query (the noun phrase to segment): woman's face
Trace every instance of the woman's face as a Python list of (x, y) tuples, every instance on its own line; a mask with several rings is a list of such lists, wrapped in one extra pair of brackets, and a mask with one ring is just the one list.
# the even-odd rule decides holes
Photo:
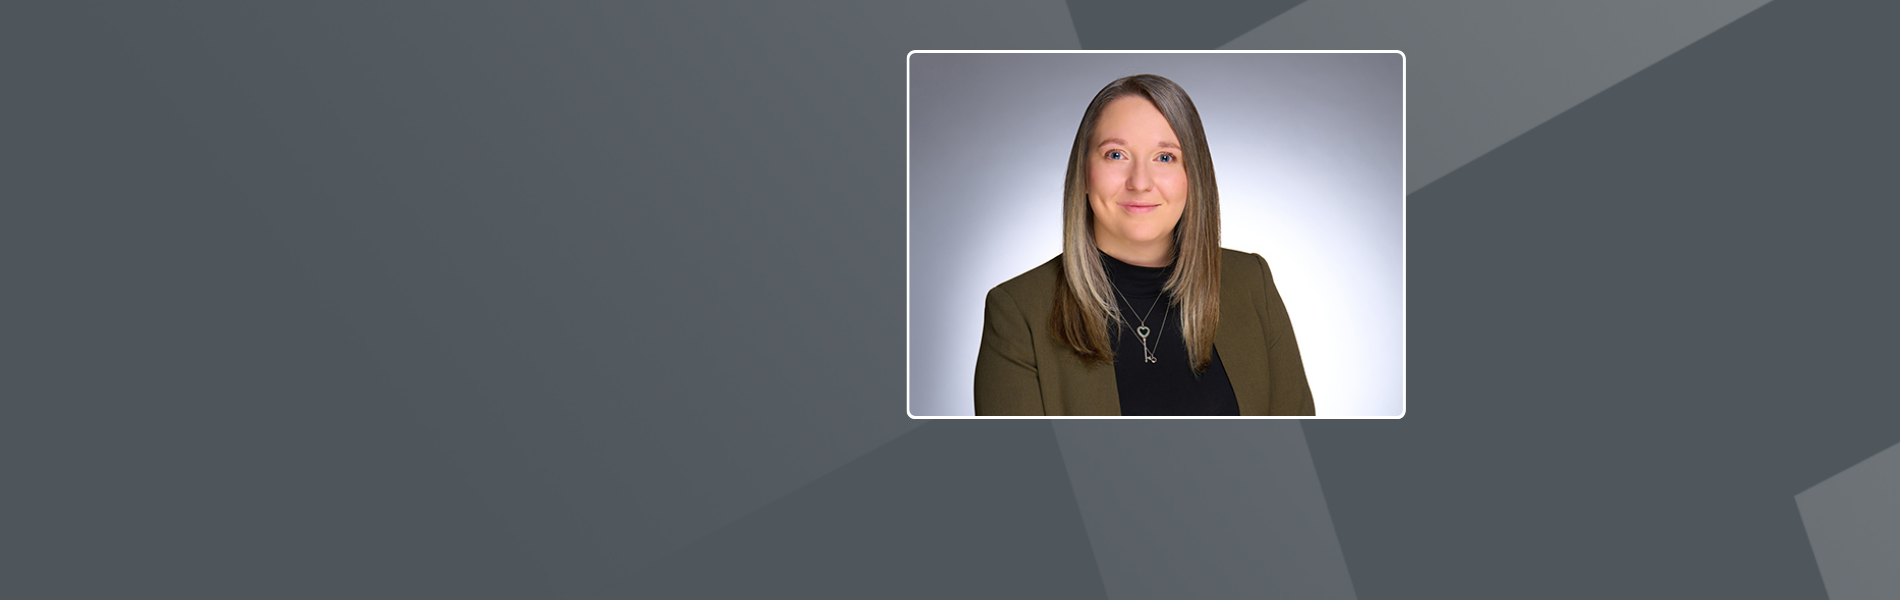
[(1171, 233), (1183, 213), (1189, 187), (1178, 140), (1165, 118), (1150, 101), (1137, 95), (1117, 99), (1108, 104), (1099, 117), (1088, 160), (1088, 196), (1094, 218), (1094, 232), (1097, 245), (1106, 253), (1126, 261), (1149, 262), (1171, 258)]

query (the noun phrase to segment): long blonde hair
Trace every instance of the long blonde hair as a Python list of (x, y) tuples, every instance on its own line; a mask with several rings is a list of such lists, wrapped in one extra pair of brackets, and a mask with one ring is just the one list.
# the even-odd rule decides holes
[(1111, 101), (1131, 95), (1146, 98), (1161, 112), (1180, 141), (1183, 167), (1190, 181), (1185, 209), (1171, 236), (1174, 254), (1173, 273), (1163, 286), (1180, 312), (1180, 328), (1194, 372), (1202, 372), (1211, 364), (1220, 306), (1220, 225), (1218, 196), (1212, 162), (1198, 112), (1184, 89), (1164, 77), (1143, 74), (1120, 78), (1104, 87), (1090, 103), (1079, 126), (1070, 156), (1064, 188), (1064, 249), (1056, 299), (1050, 315), (1052, 332), (1087, 362), (1112, 363), (1115, 357), (1109, 333), (1125, 324), (1101, 261), (1093, 230), (1094, 215), (1087, 197), (1089, 149), (1102, 111)]

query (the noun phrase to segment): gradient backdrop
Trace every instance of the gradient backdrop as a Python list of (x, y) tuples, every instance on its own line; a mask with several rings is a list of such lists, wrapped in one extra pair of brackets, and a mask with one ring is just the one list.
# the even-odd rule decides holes
[[(0, 353), (0, 596), (255, 598), (1103, 597), (1472, 598), (1894, 598), (1900, 405), (1895, 394), (1900, 209), (1890, 180), (1900, 131), (1890, 3), (1775, 0), (1534, 4), (1499, 0), (1122, 3), (829, 1), (724, 5), (565, 2), (11, 3), (0, 9)], [(901, 410), (905, 394), (905, 53), (930, 48), (1400, 49), (1408, 55), (1407, 417), (1396, 421), (912, 421)]]
[(1097, 91), (1118, 77), (1142, 73), (1163, 74), (1188, 90), (1201, 114), (1220, 187), (1223, 246), (1266, 256), (1300, 338), (1302, 356), (1320, 416), (1397, 416), (1403, 412), (1403, 57), (1387, 53), (1063, 54), (921, 53), (910, 56), (909, 97), (910, 415), (919, 416), (973, 415), (973, 380), (987, 291), (1061, 253), (1061, 194), (1069, 153), (1081, 115)]

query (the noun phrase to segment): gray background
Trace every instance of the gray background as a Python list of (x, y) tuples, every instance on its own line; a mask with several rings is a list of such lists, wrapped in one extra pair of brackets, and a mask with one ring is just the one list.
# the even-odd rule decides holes
[(973, 415), (973, 377), (987, 290), (1061, 253), (1061, 193), (1068, 155), (1081, 114), (1098, 89), (1120, 76), (1159, 73), (1182, 85), (1194, 99), (1206, 129), (1219, 183), (1224, 246), (1266, 256), (1301, 339), (1302, 355), (1320, 416), (1397, 416), (1403, 412), (1402, 202), (1403, 198), (1403, 63), (1397, 53), (1059, 54), (917, 53), (909, 58), (910, 411), (911, 415)]
[[(1517, 3), (1441, 2), (1419, 9), (1362, 0), (1310, 0), (1280, 13), (1172, 6), (1164, 14), (1058, 3), (825, 3), (706, 8), (565, 3), (331, 3), (312, 5), (8, 3), (0, 12), (0, 290), (1, 597), (1142, 597), (1163, 588), (1180, 597), (1825, 598), (1840, 556), (1892, 543), (1810, 537), (1795, 496), (1900, 442), (1900, 403), (1893, 402), (1895, 208), (1889, 177), (1900, 120), (1889, 30), (1898, 9), (1876, 2), (1682, 3), (1687, 20), (1607, 12), (1592, 21)], [(1457, 165), (1408, 196), (1408, 415), (1400, 421), (1184, 421), (1150, 429), (1103, 421), (910, 421), (899, 408), (904, 394), (904, 53), (917, 48), (1335, 47), (1407, 50), (1413, 120), (1479, 121), (1516, 99), (1547, 98), (1545, 81), (1463, 67), (1454, 48), (1506, 56), (1585, 37), (1596, 50), (1551, 63), (1552, 78), (1636, 46), (1653, 50), (1607, 71), (1615, 81), (1518, 114), (1491, 146), (1458, 144), (1414, 128), (1409, 157)], [(1803, 501), (1865, 507), (1863, 478), (1892, 471), (1863, 469)]]

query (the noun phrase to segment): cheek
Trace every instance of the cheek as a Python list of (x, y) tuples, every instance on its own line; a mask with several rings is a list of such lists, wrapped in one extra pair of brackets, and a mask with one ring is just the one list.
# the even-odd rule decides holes
[(1164, 196), (1170, 200), (1185, 202), (1187, 198), (1188, 182), (1186, 175), (1183, 171), (1170, 171), (1166, 176), (1157, 179), (1156, 184), (1162, 191)]
[(1157, 186), (1162, 188), (1162, 194), (1169, 200), (1170, 220), (1177, 223), (1185, 211), (1185, 207), (1188, 200), (1188, 191), (1189, 187), (1187, 178), (1184, 172), (1175, 172), (1169, 177), (1157, 182)]
[(1112, 197), (1121, 189), (1126, 177), (1118, 171), (1115, 164), (1095, 164), (1089, 169), (1088, 184), (1090, 193), (1092, 198), (1098, 198)]

